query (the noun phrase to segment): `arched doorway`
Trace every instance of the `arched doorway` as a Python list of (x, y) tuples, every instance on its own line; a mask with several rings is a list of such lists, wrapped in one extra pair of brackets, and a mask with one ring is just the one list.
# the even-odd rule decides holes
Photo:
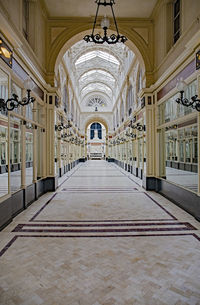
[(91, 160), (100, 160), (105, 159), (106, 153), (106, 129), (104, 125), (102, 123), (98, 122), (94, 122), (90, 124), (89, 124), (87, 128), (87, 158)]

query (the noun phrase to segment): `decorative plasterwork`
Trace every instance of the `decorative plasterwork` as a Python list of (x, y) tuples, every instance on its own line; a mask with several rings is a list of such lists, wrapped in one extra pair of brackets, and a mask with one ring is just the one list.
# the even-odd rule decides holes
[(93, 107), (97, 106), (98, 107), (104, 107), (108, 105), (106, 103), (101, 97), (97, 96), (93, 96), (95, 97), (91, 97), (88, 101), (86, 105), (86, 106)]
[(149, 30), (146, 28), (136, 28), (135, 26), (134, 30), (144, 39), (147, 44), (149, 43)]
[(60, 35), (65, 29), (66, 31), (66, 27), (52, 27), (51, 30), (51, 42), (52, 44), (57, 37), (58, 35), (59, 37), (59, 33)]

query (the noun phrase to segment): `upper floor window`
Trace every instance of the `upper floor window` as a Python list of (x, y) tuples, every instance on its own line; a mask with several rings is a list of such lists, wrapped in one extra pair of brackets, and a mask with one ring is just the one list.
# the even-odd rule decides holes
[(23, 0), (23, 23), (22, 25), (24, 37), (26, 38), (27, 41), (28, 39), (28, 30), (29, 14), (29, 2), (27, 0)]
[(138, 80), (137, 87), (137, 92), (138, 92), (143, 88), (142, 79), (142, 70), (140, 67), (139, 72)]
[(176, 0), (174, 3), (173, 10), (173, 39), (174, 45), (179, 38), (180, 36), (180, 0)]
[(131, 84), (128, 90), (127, 103), (128, 104), (127, 107), (128, 111), (128, 115), (130, 116), (132, 112), (133, 102), (134, 104), (133, 97), (134, 99), (133, 92), (133, 88)]
[(65, 113), (67, 113), (68, 109), (68, 96), (66, 84), (63, 89), (63, 105)]

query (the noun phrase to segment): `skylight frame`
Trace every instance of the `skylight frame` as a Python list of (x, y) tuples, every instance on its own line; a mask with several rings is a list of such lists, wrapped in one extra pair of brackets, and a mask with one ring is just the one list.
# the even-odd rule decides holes
[(113, 64), (120, 66), (120, 62), (119, 61), (116, 57), (112, 55), (107, 52), (106, 52), (99, 50), (92, 50), (94, 51), (90, 51), (80, 56), (75, 62), (75, 66), (79, 66), (78, 65), (88, 61), (94, 58), (98, 57), (105, 61), (111, 62)]

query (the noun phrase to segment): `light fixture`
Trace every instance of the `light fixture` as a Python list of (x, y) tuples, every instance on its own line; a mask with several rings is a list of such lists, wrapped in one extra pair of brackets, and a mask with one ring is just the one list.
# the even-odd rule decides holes
[(8, 64), (9, 67), (12, 68), (12, 59), (13, 53), (12, 51), (2, 38), (0, 36), (0, 58), (2, 58), (6, 64)]
[[(126, 43), (127, 39), (125, 36), (121, 36), (119, 33), (117, 24), (113, 8), (113, 4), (115, 4), (115, 0), (111, 0), (108, 2), (105, 1), (107, 0), (102, 1), (100, 0), (96, 0), (95, 3), (97, 3), (97, 7), (96, 14), (93, 26), (92, 34), (90, 35), (86, 35), (83, 39), (87, 42), (93, 42), (98, 44), (102, 44), (105, 42), (107, 42), (109, 44), (114, 44), (118, 42)], [(99, 6), (110, 6), (112, 13), (113, 18), (117, 34), (112, 33), (109, 38), (109, 36), (107, 36), (107, 31), (110, 25), (110, 23), (109, 19), (105, 15), (101, 22), (101, 26), (104, 31), (104, 35), (105, 36), (101, 37), (100, 33), (94, 34), (97, 18), (99, 9)]]
[(71, 121), (70, 123), (72, 117), (71, 114), (68, 114), (67, 117), (68, 123), (65, 125), (62, 123), (58, 125), (55, 125), (55, 129), (56, 131), (60, 131), (64, 129), (64, 128), (67, 129), (71, 127), (72, 127)]
[(195, 95), (191, 97), (191, 100), (188, 100), (188, 99), (184, 97), (184, 90), (186, 86), (187, 85), (183, 79), (184, 78), (180, 78), (180, 79), (177, 83), (176, 87), (180, 93), (180, 97), (176, 99), (176, 101), (178, 104), (182, 104), (184, 106), (189, 107), (193, 107), (191, 108), (195, 109), (200, 112), (200, 99), (196, 98), (199, 96), (197, 95)]
[(24, 87), (27, 91), (27, 97), (22, 98), (21, 102), (20, 100), (19, 102), (18, 97), (16, 94), (13, 94), (11, 98), (6, 100), (6, 102), (4, 99), (0, 98), (0, 110), (4, 109), (2, 110), (6, 111), (5, 110), (11, 111), (15, 109), (13, 108), (18, 108), (21, 104), (21, 106), (25, 106), (29, 104), (34, 102), (35, 100), (35, 98), (30, 96), (31, 90), (33, 89), (34, 85), (34, 84), (30, 77), (28, 77), (24, 82)]
[(136, 123), (138, 124), (134, 125), (133, 121), (130, 121), (129, 126), (130, 127), (133, 129), (137, 129), (139, 131), (145, 131), (146, 129), (145, 125), (140, 124), (142, 123)]
[(132, 132), (129, 132), (128, 128), (126, 128), (126, 131), (125, 136), (130, 137), (133, 139), (137, 138), (136, 137), (136, 134)]

